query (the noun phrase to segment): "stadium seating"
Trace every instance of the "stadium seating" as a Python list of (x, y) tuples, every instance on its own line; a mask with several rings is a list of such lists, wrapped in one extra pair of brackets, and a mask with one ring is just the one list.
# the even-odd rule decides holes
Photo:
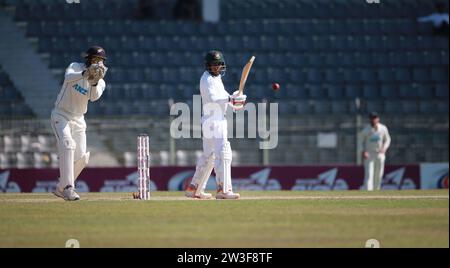
[(21, 117), (30, 117), (34, 115), (31, 110), (25, 103), (22, 96), (18, 90), (17, 90), (7, 74), (3, 69), (0, 64), (0, 118)]
[[(203, 56), (206, 50), (223, 49), (228, 69), (223, 81), (230, 92), (236, 90), (242, 67), (252, 54), (258, 57), (246, 85), (250, 101), (267, 100), (280, 103), (279, 112), (282, 116), (319, 117), (329, 114), (351, 116), (375, 110), (382, 114), (383, 118), (406, 115), (431, 118), (440, 117), (448, 118), (448, 38), (433, 36), (430, 25), (416, 23), (416, 17), (431, 13), (435, 1), (423, 0), (382, 0), (380, 5), (371, 5), (359, 0), (246, 0), (233, 0), (221, 1), (221, 21), (216, 24), (175, 20), (171, 17), (170, 10), (176, 0), (168, 0), (158, 8), (165, 11), (157, 18), (142, 20), (134, 18), (139, 0), (108, 0), (83, 1), (77, 6), (50, 0), (4, 0), (5, 4), (15, 5), (15, 21), (26, 22), (26, 36), (38, 39), (38, 51), (49, 55), (49, 67), (61, 75), (69, 62), (81, 60), (79, 55), (89, 44), (101, 44), (107, 51), (109, 68), (106, 78), (108, 89), (100, 102), (89, 105), (89, 116), (96, 117), (120, 118), (168, 115), (168, 100), (190, 102), (193, 94), (199, 94), (198, 81), (203, 71)], [(0, 70), (0, 116), (32, 115), (19, 93)], [(354, 157), (350, 154), (311, 150), (308, 157), (296, 152), (295, 157), (310, 161), (331, 161), (336, 157), (344, 161), (353, 161)], [(182, 163), (190, 163), (195, 148), (180, 148), (178, 157)], [(239, 151), (242, 161), (259, 158), (251, 153)], [(287, 156), (275, 153), (271, 157), (271, 161), (282, 163)], [(124, 154), (130, 148), (117, 148), (126, 163), (133, 160)], [(162, 146), (161, 153), (156, 159), (162, 163), (169, 163)], [(281, 91), (274, 92), (270, 88), (272, 82), (281, 83)], [(21, 159), (22, 164), (35, 157), (14, 155), (14, 159)], [(354, 138), (338, 144), (340, 148), (352, 145)], [(361, 102), (361, 108), (357, 109), (354, 102), (358, 98)]]

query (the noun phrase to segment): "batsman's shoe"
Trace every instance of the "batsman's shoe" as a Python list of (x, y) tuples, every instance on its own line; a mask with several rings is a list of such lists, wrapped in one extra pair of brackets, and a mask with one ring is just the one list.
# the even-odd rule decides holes
[(189, 185), (185, 191), (185, 196), (189, 198), (193, 198), (195, 194), (196, 188), (192, 187), (194, 186)]
[(194, 198), (201, 199), (210, 199), (212, 198), (212, 194), (203, 192), (198, 193), (200, 194), (196, 194), (195, 193)]
[(211, 199), (212, 197), (213, 196), (209, 193), (201, 192), (199, 194), (195, 194), (196, 190), (196, 189), (190, 186), (186, 189), (185, 194), (185, 196), (189, 198), (206, 199)]
[(69, 185), (65, 187), (63, 193), (64, 199), (67, 201), (75, 201), (80, 199), (79, 195), (75, 192), (74, 188), (70, 185)]
[(218, 191), (216, 195), (216, 199), (238, 199), (240, 198), (240, 194), (239, 193), (235, 193), (231, 192), (223, 193), (222, 191)]
[(56, 187), (54, 191), (52, 193), (56, 196), (64, 199), (64, 194), (63, 190), (62, 190), (58, 187)]

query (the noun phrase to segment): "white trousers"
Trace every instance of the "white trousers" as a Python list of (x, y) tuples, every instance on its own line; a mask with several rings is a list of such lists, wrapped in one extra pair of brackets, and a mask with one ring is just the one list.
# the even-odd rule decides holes
[(227, 123), (226, 118), (222, 120), (216, 120), (202, 125), (203, 141), (203, 152), (197, 163), (196, 170), (191, 183), (197, 186), (197, 190), (202, 191), (205, 189), (208, 178), (209, 178), (213, 168), (214, 168), (216, 175), (216, 182), (218, 191), (228, 192), (232, 192), (231, 173), (231, 169), (232, 153), (230, 145), (227, 139)]
[(369, 154), (369, 158), (368, 158), (364, 160), (365, 174), (365, 185), (364, 189), (371, 191), (376, 190), (380, 190), (381, 186), (381, 184), (384, 172), (385, 156), (385, 154)]
[(86, 153), (86, 125), (84, 117), (70, 118), (54, 110), (51, 115), (51, 122), (52, 128), (57, 140), (59, 161), (60, 178), (57, 187), (61, 190), (69, 185), (75, 188), (75, 181), (83, 168), (84, 168), (88, 161), (89, 153)]

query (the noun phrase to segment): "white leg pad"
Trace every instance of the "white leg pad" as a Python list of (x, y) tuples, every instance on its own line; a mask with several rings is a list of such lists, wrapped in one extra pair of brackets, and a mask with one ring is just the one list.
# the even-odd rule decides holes
[(214, 154), (210, 154), (209, 156), (205, 156), (204, 153), (199, 160), (197, 164), (196, 171), (194, 175), (191, 183), (196, 186), (196, 190), (195, 194), (197, 195), (204, 191), (208, 180), (214, 167), (214, 161), (215, 159)]
[(232, 153), (230, 143), (227, 141), (225, 141), (216, 160), (216, 166), (215, 164), (218, 186), (218, 190), (224, 192), (222, 193), (232, 192), (231, 173), (231, 169)]
[(69, 138), (65, 138), (65, 139), (60, 141), (59, 148), (59, 158), (60, 178), (60, 182), (59, 186), (64, 188), (69, 185), (74, 186), (74, 153), (76, 145), (73, 139)]
[(87, 165), (89, 161), (90, 153), (91, 152), (88, 152), (82, 156), (83, 157), (74, 162), (74, 181), (76, 181), (76, 180), (82, 171)]

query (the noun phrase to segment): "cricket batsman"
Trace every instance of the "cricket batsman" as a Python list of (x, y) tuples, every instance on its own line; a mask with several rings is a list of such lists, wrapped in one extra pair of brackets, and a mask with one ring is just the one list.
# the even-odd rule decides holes
[(246, 95), (240, 95), (237, 91), (230, 95), (225, 89), (221, 78), (224, 74), (226, 70), (226, 66), (223, 55), (220, 51), (213, 50), (208, 52), (204, 57), (205, 71), (201, 77), (200, 82), (200, 90), (202, 101), (202, 108), (203, 112), (202, 119), (203, 149), (203, 154), (199, 159), (196, 166), (196, 170), (191, 183), (186, 190), (185, 195), (189, 197), (203, 199), (211, 199), (212, 195), (204, 191), (209, 177), (214, 167), (216, 175), (217, 192), (216, 199), (238, 199), (241, 195), (232, 191), (231, 174), (231, 169), (232, 153), (230, 145), (227, 139), (227, 121), (225, 116), (228, 109), (238, 110), (244, 107), (246, 99)]
[(388, 128), (384, 125), (380, 123), (380, 118), (376, 112), (369, 113), (370, 124), (362, 132), (363, 149), (362, 156), (364, 160), (365, 176), (364, 189), (369, 191), (380, 190), (384, 171), (385, 156), (391, 142), (391, 138), (388, 131)]
[(108, 68), (104, 64), (106, 57), (105, 51), (102, 47), (96, 46), (92, 46), (85, 53), (85, 63), (71, 63), (66, 70), (63, 85), (55, 103), (55, 106), (51, 114), (51, 122), (52, 128), (57, 140), (59, 159), (59, 166), (60, 174), (59, 181), (54, 192), (55, 195), (69, 201), (79, 200), (80, 198), (75, 189), (75, 181), (84, 168), (88, 164), (90, 153), (86, 151), (86, 124), (84, 119), (84, 115), (87, 111), (88, 101), (95, 101), (99, 99), (104, 91), (106, 85), (103, 78)]

